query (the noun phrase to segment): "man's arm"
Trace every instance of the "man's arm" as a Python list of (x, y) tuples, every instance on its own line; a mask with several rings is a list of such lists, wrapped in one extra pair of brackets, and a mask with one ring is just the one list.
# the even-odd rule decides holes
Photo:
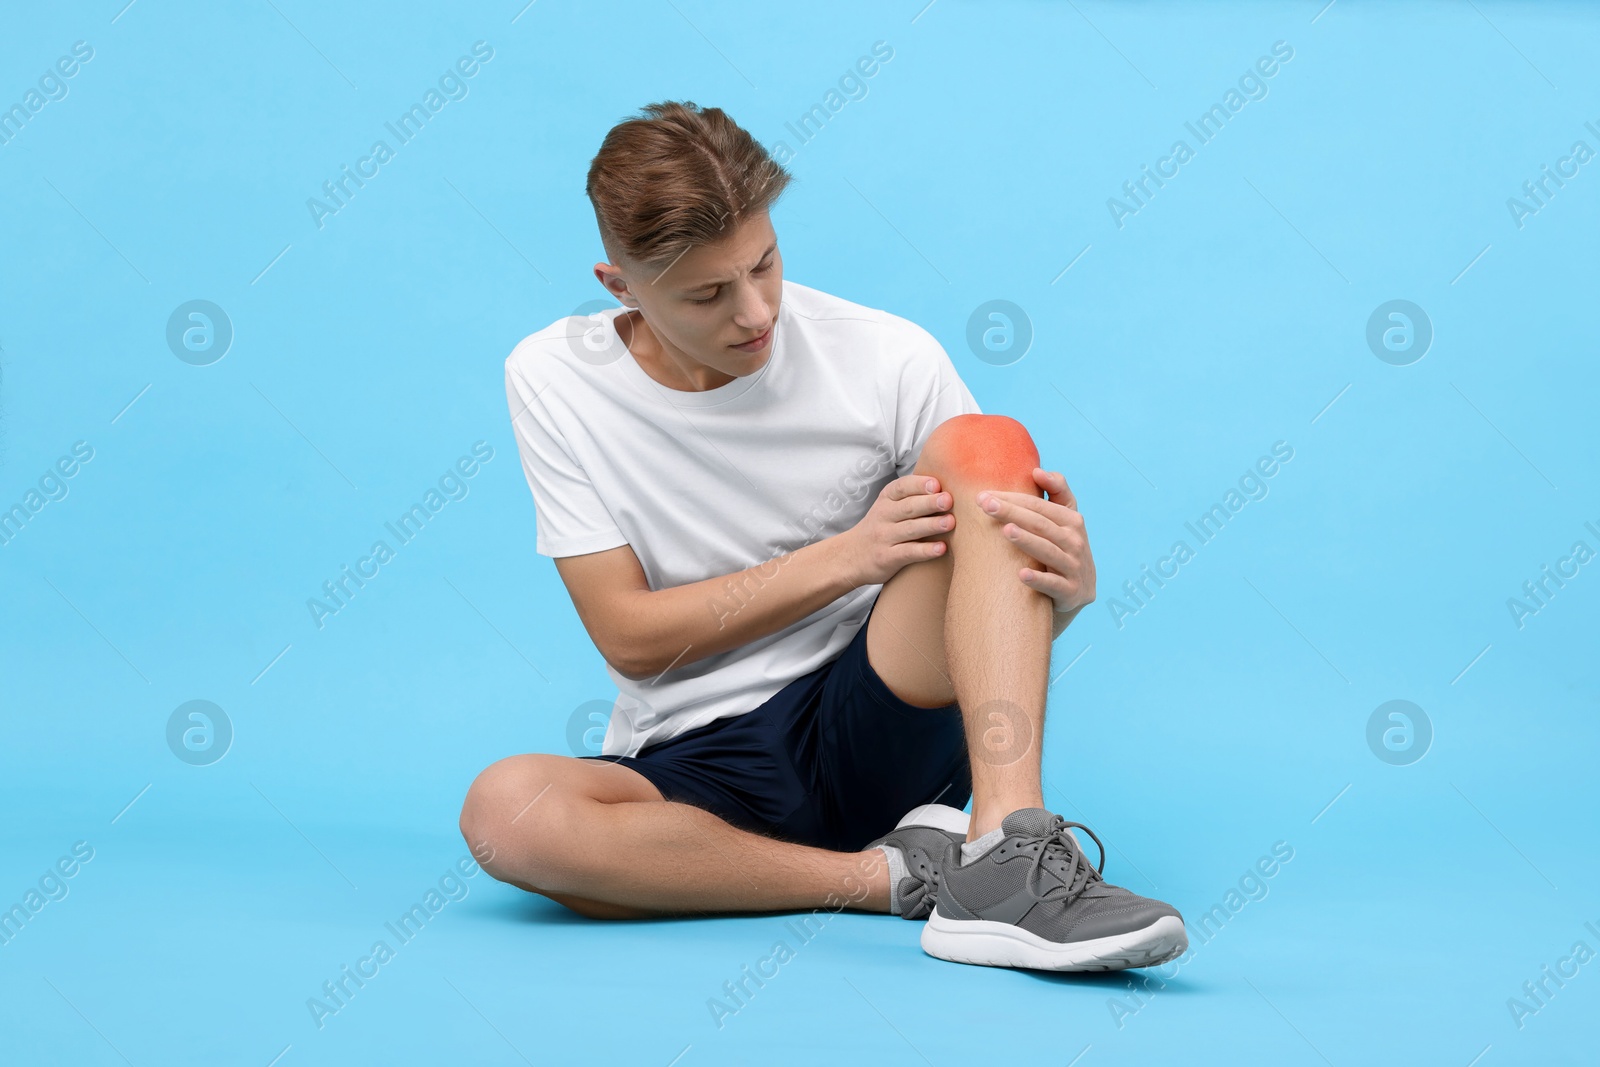
[(862, 584), (849, 573), (838, 535), (818, 541), (753, 568), (661, 590), (651, 590), (633, 549), (627, 545), (595, 553), (557, 558), (555, 563), (586, 629), (605, 660), (627, 678), (646, 678), (743, 645), (777, 631), (813, 613)]
[(739, 572), (660, 590), (651, 590), (635, 553), (628, 544), (596, 553), (558, 558), (555, 563), (589, 635), (609, 664), (629, 678), (648, 678), (777, 632), (860, 586), (884, 583), (907, 564), (933, 558), (945, 551), (945, 542), (925, 539), (953, 526), (951, 495), (940, 491), (936, 478), (907, 474), (888, 483), (860, 522), (850, 529)]
[[(851, 580), (837, 538), (828, 538), (754, 568), (656, 592), (650, 591), (633, 549), (627, 545), (591, 554), (558, 558), (556, 564), (588, 633), (606, 660), (627, 677), (644, 678), (756, 640), (811, 614), (863, 583)], [(1060, 636), (1082, 609), (1053, 614), (1052, 640)]]

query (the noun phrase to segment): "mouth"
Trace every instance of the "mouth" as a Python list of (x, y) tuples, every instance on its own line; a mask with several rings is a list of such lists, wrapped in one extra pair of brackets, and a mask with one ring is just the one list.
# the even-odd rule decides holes
[(758, 352), (769, 343), (773, 328), (770, 324), (766, 331), (757, 337), (744, 343), (736, 344), (729, 346), (736, 350), (747, 353)]

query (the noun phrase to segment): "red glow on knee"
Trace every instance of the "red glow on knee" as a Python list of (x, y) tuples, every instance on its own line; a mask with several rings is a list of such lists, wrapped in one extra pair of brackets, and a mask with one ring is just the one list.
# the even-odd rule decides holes
[(962, 414), (951, 418), (936, 428), (924, 452), (924, 458), (932, 461), (929, 472), (938, 477), (958, 479), (964, 484), (1003, 491), (1042, 492), (1034, 481), (1032, 471), (1040, 464), (1037, 448), (1026, 428), (1016, 420), (1002, 415)]

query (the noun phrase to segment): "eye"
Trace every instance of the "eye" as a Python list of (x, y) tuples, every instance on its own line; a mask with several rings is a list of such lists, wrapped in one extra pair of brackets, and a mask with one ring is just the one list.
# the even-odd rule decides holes
[(706, 298), (690, 298), (689, 303), (704, 305), (716, 301), (718, 293)]

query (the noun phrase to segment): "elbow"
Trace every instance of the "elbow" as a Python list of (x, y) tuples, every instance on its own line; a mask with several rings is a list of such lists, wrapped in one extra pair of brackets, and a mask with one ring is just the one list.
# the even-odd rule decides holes
[(637, 658), (625, 658), (609, 654), (605, 660), (617, 673), (631, 680), (640, 681), (652, 678), (661, 673), (654, 665)]
[(620, 634), (601, 652), (607, 663), (623, 677), (636, 681), (651, 679), (662, 672), (663, 666), (639, 636), (632, 634)]
[(665, 642), (656, 639), (656, 631), (642, 597), (612, 611), (602, 634), (590, 633), (606, 661), (618, 674), (632, 681), (653, 680), (671, 665), (660, 653)]

